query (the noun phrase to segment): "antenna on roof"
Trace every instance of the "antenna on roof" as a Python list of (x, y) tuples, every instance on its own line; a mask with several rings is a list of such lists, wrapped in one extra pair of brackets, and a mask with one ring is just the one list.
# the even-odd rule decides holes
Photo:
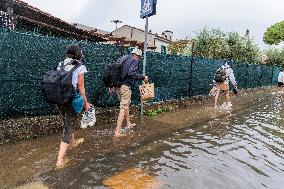
[(122, 23), (122, 21), (120, 20), (112, 20), (111, 22), (115, 23), (116, 27), (117, 30), (117, 27), (118, 23)]

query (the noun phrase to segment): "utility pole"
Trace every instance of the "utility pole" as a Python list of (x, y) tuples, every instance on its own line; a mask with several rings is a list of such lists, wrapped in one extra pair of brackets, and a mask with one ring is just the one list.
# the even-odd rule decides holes
[(117, 27), (118, 23), (122, 23), (122, 21), (120, 20), (112, 20), (111, 22), (115, 23), (116, 29), (117, 31)]

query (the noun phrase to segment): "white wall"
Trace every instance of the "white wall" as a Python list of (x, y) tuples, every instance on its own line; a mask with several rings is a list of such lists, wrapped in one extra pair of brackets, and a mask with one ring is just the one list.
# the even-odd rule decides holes
[(163, 41), (157, 38), (155, 40), (155, 45), (157, 48), (153, 51), (156, 52), (161, 52), (161, 48), (162, 44), (164, 46), (166, 46), (166, 51), (168, 54), (168, 49), (169, 43)]
[[(135, 40), (139, 42), (144, 42), (145, 36), (145, 32), (138, 29), (133, 28), (128, 26), (124, 26), (118, 29), (111, 33), (115, 36), (120, 37), (126, 37), (128, 39)], [(148, 45), (153, 46), (154, 46), (154, 35), (150, 34), (149, 36), (148, 34)]]
[[(136, 28), (133, 28), (129, 26), (124, 26), (112, 32), (113, 35), (119, 37), (126, 37), (129, 41), (129, 39), (138, 41), (139, 42), (144, 42), (145, 36), (145, 32)], [(148, 46), (152, 46), (158, 47), (153, 51), (156, 52), (161, 52), (161, 45), (168, 47), (169, 43), (157, 38), (154, 34), (149, 34), (148, 37)], [(168, 53), (168, 50), (167, 51)]]
[(171, 41), (173, 40), (173, 33), (169, 31), (164, 31), (161, 36), (164, 38), (165, 38)]

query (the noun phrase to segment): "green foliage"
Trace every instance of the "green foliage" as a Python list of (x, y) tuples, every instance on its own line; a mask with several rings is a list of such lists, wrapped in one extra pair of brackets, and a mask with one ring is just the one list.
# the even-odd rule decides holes
[[(232, 60), (240, 62), (257, 63), (259, 59), (260, 55), (260, 51), (258, 47), (252, 40), (245, 37), (241, 37), (238, 33), (235, 32), (225, 33), (218, 29), (210, 29), (204, 28), (201, 32), (197, 33), (194, 39), (195, 45), (194, 52), (196, 56), (204, 58), (217, 59), (224, 59), (231, 58)], [(191, 55), (191, 47), (187, 47), (186, 54)]]
[(284, 21), (281, 21), (269, 27), (264, 34), (263, 40), (266, 44), (273, 45), (277, 45), (282, 42), (284, 41)]
[(177, 41), (171, 42), (168, 47), (169, 51), (172, 54), (176, 54), (174, 55), (178, 54), (181, 55), (185, 54), (185, 51), (187, 47), (190, 43), (190, 41), (188, 40), (179, 40)]
[(156, 108), (158, 109), (149, 110), (144, 112), (144, 115), (151, 116), (155, 116), (164, 112), (168, 112), (170, 110), (166, 108)]
[(274, 66), (278, 66), (284, 68), (284, 48), (280, 49), (272, 48), (267, 50), (266, 49), (265, 53), (268, 58), (267, 61), (267, 65)]

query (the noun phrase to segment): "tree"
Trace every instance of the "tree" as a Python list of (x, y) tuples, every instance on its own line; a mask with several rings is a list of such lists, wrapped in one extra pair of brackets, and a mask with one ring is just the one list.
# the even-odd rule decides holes
[(267, 61), (267, 65), (275, 66), (284, 67), (284, 48), (280, 49), (273, 48), (266, 50), (265, 53), (268, 58)]
[(273, 45), (277, 45), (282, 42), (284, 41), (284, 21), (281, 21), (269, 27), (264, 34), (263, 40), (266, 44)]
[(168, 48), (171, 53), (171, 54), (175, 54), (184, 55), (185, 54), (185, 50), (188, 45), (190, 44), (190, 40), (184, 39), (186, 40), (181, 40), (175, 41), (170, 43)]
[[(196, 56), (205, 58), (220, 59), (227, 59), (229, 58), (235, 61), (254, 63), (258, 63), (260, 55), (260, 51), (257, 45), (250, 39), (245, 38), (240, 36), (237, 32), (224, 33), (219, 29), (211, 29), (205, 28), (194, 37), (195, 46), (194, 50)], [(187, 55), (191, 55), (191, 48), (187, 48), (185, 51)]]

